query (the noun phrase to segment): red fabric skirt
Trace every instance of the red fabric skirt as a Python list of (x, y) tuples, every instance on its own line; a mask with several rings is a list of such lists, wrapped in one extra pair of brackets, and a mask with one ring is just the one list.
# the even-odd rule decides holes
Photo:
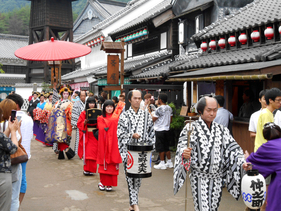
[(105, 186), (117, 186), (117, 179), (118, 181), (117, 175), (101, 174), (100, 175), (100, 182)]
[(62, 151), (68, 148), (70, 146), (65, 143), (58, 143), (58, 150)]
[(97, 167), (96, 160), (85, 159), (87, 160), (85, 160), (84, 171), (95, 173), (96, 173)]

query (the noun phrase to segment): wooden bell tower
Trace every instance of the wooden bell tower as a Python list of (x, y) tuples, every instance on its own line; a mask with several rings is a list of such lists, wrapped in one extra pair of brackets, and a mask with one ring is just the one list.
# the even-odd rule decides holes
[[(31, 1), (31, 5), (29, 35), (29, 44), (31, 44), (44, 41), (49, 40), (53, 37), (57, 40), (61, 40), (73, 42), (73, 26), (72, 5), (72, 1), (76, 0), (28, 0)], [(26, 77), (27, 83), (34, 82), (50, 82), (50, 73), (51, 69), (47, 62), (40, 62), (28, 61), (28, 72)], [(74, 70), (74, 66), (75, 64), (74, 60), (70, 60), (66, 61), (62, 61), (61, 72), (62, 75)]]

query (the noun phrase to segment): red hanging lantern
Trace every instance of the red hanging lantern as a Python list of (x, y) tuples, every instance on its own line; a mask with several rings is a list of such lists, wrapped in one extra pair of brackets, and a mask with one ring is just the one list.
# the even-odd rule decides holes
[(264, 33), (267, 39), (269, 40), (273, 38), (274, 36), (274, 31), (272, 27), (267, 27), (267, 29), (265, 29)]
[(95, 39), (94, 41), (94, 45), (97, 45), (97, 40)]
[(101, 37), (101, 41), (103, 42), (104, 41), (104, 37), (102, 35)]
[(247, 37), (245, 33), (241, 33), (241, 34), (238, 38), (238, 39), (242, 45), (245, 45), (247, 42)]
[(252, 38), (254, 42), (258, 42), (260, 39), (260, 34), (258, 30), (254, 30), (251, 34), (251, 38)]
[(231, 45), (229, 46), (233, 46), (232, 47), (236, 45), (236, 40), (235, 36), (230, 36), (228, 40), (228, 43)]
[(101, 42), (99, 37), (98, 39), (97, 37), (97, 43), (99, 44)]
[(208, 47), (206, 42), (202, 42), (202, 45), (201, 43), (200, 47), (204, 52), (208, 49)]
[(213, 50), (215, 50), (217, 46), (216, 45), (216, 41), (215, 40), (211, 40), (209, 43), (209, 47)]
[(91, 42), (89, 40), (88, 45), (90, 48), (91, 46)]
[(91, 42), (91, 47), (94, 46), (94, 43), (92, 39)]
[(220, 38), (220, 40), (218, 42), (219, 47), (222, 49), (226, 48), (225, 47), (225, 39), (224, 38)]
[(279, 30), (278, 28), (280, 35), (281, 33), (281, 26), (279, 26)]

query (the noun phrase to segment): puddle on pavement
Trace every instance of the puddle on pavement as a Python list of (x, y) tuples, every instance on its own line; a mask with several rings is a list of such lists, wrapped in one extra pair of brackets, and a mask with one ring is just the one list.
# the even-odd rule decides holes
[(83, 192), (75, 190), (66, 190), (66, 192), (72, 200), (84, 200), (90, 198), (86, 195), (88, 194), (83, 193)]

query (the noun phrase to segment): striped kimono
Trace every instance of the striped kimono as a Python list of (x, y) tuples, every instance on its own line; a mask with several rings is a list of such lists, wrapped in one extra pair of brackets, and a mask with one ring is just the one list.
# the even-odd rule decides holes
[[(130, 107), (127, 111), (122, 113), (119, 118), (118, 126), (117, 130), (118, 144), (119, 150), (124, 166), (125, 173), (126, 173), (127, 155), (127, 147), (128, 143), (134, 142), (141, 143), (146, 143), (154, 145), (155, 143), (155, 135), (153, 126), (153, 122), (150, 114), (140, 109), (139, 109), (137, 113)], [(139, 189), (141, 185), (141, 178), (132, 178), (125, 176), (128, 184), (129, 195), (130, 201), (130, 205), (138, 204), (138, 197)], [(141, 137), (138, 139), (132, 139), (132, 135), (137, 132)]]
[[(84, 112), (85, 108), (85, 103), (84, 103), (80, 100), (76, 101), (75, 101), (73, 105), (72, 111), (71, 124), (73, 126), (77, 126), (77, 124), (79, 117), (83, 110)], [(79, 143), (79, 129), (77, 129), (76, 132), (75, 146), (74, 147), (75, 154), (77, 154)]]
[[(241, 181), (244, 171), (241, 165), (245, 162), (242, 149), (233, 138), (230, 134), (227, 128), (214, 122), (212, 122), (210, 130), (206, 123), (200, 118), (192, 124), (193, 131), (190, 138), (190, 147), (192, 148), (191, 157), (191, 163), (189, 173), (195, 211), (202, 211), (217, 210), (219, 206), (222, 194), (223, 181), (226, 183), (228, 192), (238, 201), (241, 191), (240, 189)], [(190, 128), (188, 123), (180, 135), (175, 159), (174, 178), (174, 194), (176, 194), (183, 185), (186, 178), (187, 172), (183, 165), (188, 161), (182, 157), (183, 150), (187, 148), (187, 132)]]

